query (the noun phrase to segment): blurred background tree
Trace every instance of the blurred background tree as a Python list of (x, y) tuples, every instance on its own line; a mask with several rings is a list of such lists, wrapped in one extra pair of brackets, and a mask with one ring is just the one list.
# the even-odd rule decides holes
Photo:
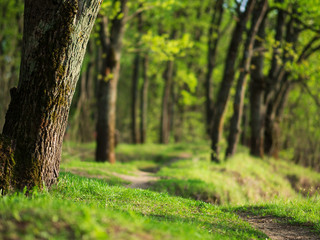
[[(319, 79), (320, 20), (319, 1), (295, 0), (207, 0), (200, 1), (184, 0), (140, 0), (136, 1), (105, 0), (89, 44), (70, 113), (67, 140), (86, 142), (97, 140), (96, 160), (116, 162), (114, 148), (118, 142), (127, 142), (135, 144), (152, 143), (196, 142), (201, 141), (212, 146), (212, 160), (219, 161), (233, 154), (238, 144), (248, 145), (251, 154), (262, 158), (266, 156), (280, 157), (320, 170), (320, 119), (319, 115), (320, 99)], [(23, 1), (2, 0), (0, 4), (1, 17), (0, 48), (0, 123), (2, 127), (6, 110), (10, 100), (9, 89), (17, 83), (21, 45)], [(220, 147), (228, 151), (219, 151)]]

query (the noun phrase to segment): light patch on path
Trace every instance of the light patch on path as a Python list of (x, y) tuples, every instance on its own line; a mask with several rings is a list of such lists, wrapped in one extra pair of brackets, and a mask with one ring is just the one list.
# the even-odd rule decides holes
[(153, 176), (151, 173), (147, 172), (140, 171), (136, 171), (135, 173), (134, 171), (135, 176), (126, 175), (117, 173), (111, 173), (115, 176), (127, 181), (131, 182), (130, 184), (125, 187), (132, 188), (136, 188), (145, 189), (149, 188), (152, 184), (160, 179), (160, 177)]
[(255, 228), (266, 234), (270, 239), (275, 240), (320, 240), (320, 235), (317, 234), (311, 231), (310, 226), (292, 225), (285, 223), (283, 218), (277, 218), (270, 216), (255, 216), (250, 213), (246, 213), (240, 212), (242, 213), (238, 213), (241, 218), (251, 224)]

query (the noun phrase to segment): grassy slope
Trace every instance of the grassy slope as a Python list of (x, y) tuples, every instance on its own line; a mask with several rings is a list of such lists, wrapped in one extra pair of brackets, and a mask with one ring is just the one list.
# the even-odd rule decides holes
[[(114, 165), (92, 162), (94, 144), (82, 145), (67, 143), (63, 155), (62, 173), (58, 185), (48, 192), (34, 194), (28, 198), (19, 195), (5, 196), (0, 201), (0, 232), (2, 238), (15, 239), (51, 238), (60, 239), (177, 239), (266, 239), (264, 235), (253, 229), (233, 213), (239, 210), (249, 210), (258, 214), (270, 214), (290, 217), (292, 222), (310, 223), (320, 232), (319, 202), (316, 194), (313, 198), (303, 198), (297, 192), (314, 194), (316, 185), (320, 182), (320, 175), (309, 170), (283, 162), (270, 159), (263, 161), (249, 157), (244, 151), (229, 161), (219, 165), (208, 162), (208, 149), (206, 144), (198, 144), (188, 145), (184, 144), (164, 146), (154, 145), (138, 146), (120, 145), (118, 149), (118, 158), (122, 161)], [(159, 170), (157, 174), (162, 179), (152, 186), (154, 191), (123, 188), (128, 183), (114, 176), (113, 172), (135, 176), (137, 169)], [(223, 206), (208, 204), (202, 201), (222, 204)], [(191, 200), (198, 199), (203, 201)]]

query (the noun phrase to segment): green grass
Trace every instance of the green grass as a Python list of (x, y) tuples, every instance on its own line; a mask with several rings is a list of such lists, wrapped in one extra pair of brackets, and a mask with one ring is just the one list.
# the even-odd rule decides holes
[(94, 144), (81, 145), (73, 143), (68, 143), (78, 152), (87, 151), (92, 152), (85, 157), (86, 161), (82, 161), (69, 157), (67, 162), (62, 163), (62, 170), (71, 172), (85, 176), (99, 177), (104, 176), (107, 182), (112, 185), (126, 185), (128, 183), (111, 174), (116, 173), (130, 175), (134, 175), (137, 170), (153, 169), (158, 170), (157, 174), (161, 179), (151, 186), (151, 189), (158, 192), (165, 192), (171, 195), (180, 196), (212, 203), (226, 205), (230, 204), (235, 205), (251, 204), (267, 202), (277, 197), (293, 199), (302, 194), (305, 196), (314, 194), (319, 190), (320, 184), (320, 174), (308, 169), (287, 162), (267, 158), (263, 160), (249, 156), (246, 148), (240, 148), (239, 153), (232, 158), (220, 164), (211, 163), (209, 159), (209, 145), (205, 141), (193, 144), (182, 144), (160, 145), (155, 144), (139, 145), (118, 145), (117, 152), (118, 163), (114, 165), (95, 163), (93, 158)]
[(270, 215), (281, 218), (286, 218), (287, 222), (294, 224), (298, 224), (310, 226), (315, 230), (320, 233), (320, 199), (318, 194), (317, 196), (304, 198), (300, 197), (292, 200), (276, 199), (267, 204), (249, 205), (236, 208), (229, 208), (228, 211), (241, 211), (250, 212), (256, 215)]
[[(114, 164), (94, 162), (94, 144), (78, 144), (69, 142), (64, 147), (60, 178), (58, 184), (48, 191), (39, 192), (35, 191), (28, 198), (21, 194), (14, 194), (0, 198), (0, 239), (151, 239), (267, 239), (266, 235), (256, 230), (237, 216), (238, 210), (260, 215), (270, 215), (286, 218), (290, 223), (307, 224), (320, 233), (320, 211), (319, 196), (316, 189), (320, 181), (320, 175), (311, 170), (285, 162), (271, 159), (260, 160), (249, 156), (244, 148), (240, 149), (240, 153), (228, 161), (218, 164), (210, 163), (209, 158), (209, 149), (207, 143), (167, 145), (169, 146), (152, 144), (135, 146), (129, 145), (120, 145), (117, 150), (118, 163)], [(118, 177), (122, 174), (136, 176), (137, 170), (146, 170), (150, 171), (159, 170), (156, 174), (160, 179), (151, 186), (151, 190), (131, 189), (124, 187), (130, 183)]]
[(201, 202), (177, 197), (172, 197), (166, 194), (136, 189), (130, 189), (114, 186), (109, 186), (99, 179), (89, 179), (68, 173), (62, 175), (58, 184), (47, 193), (35, 193), (28, 198), (20, 194), (2, 197), (0, 201), (0, 219), (1, 237), (8, 239), (140, 239), (254, 239), (265, 238), (265, 235), (255, 230), (246, 223), (240, 220), (235, 214), (222, 211), (219, 207)]

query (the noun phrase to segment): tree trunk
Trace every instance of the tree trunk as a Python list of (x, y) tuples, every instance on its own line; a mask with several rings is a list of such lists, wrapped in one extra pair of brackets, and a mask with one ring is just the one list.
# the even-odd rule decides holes
[(165, 71), (163, 75), (163, 78), (165, 82), (164, 91), (163, 89), (162, 106), (161, 118), (160, 129), (160, 143), (164, 144), (168, 144), (169, 142), (169, 105), (170, 93), (173, 77), (173, 72), (174, 62), (172, 61), (168, 61), (167, 64)]
[[(268, 141), (265, 134), (264, 134), (268, 119), (266, 117), (268, 114), (268, 105), (272, 98), (273, 91), (277, 88), (278, 83), (277, 79), (280, 74), (280, 65), (277, 59), (279, 58), (279, 49), (283, 40), (283, 36), (285, 21), (285, 16), (284, 11), (279, 10), (278, 13), (276, 27), (276, 34), (275, 39), (279, 44), (273, 48), (273, 55), (271, 63), (271, 67), (267, 78), (264, 77), (263, 73), (264, 61), (264, 57), (263, 53), (259, 53), (259, 55), (253, 58), (253, 64), (255, 67), (251, 74), (250, 91), (250, 118), (251, 136), (250, 153), (251, 155), (263, 158), (265, 141)], [(265, 39), (265, 25), (263, 24), (260, 29), (258, 35), (260, 39)], [(256, 41), (255, 48), (258, 49), (263, 46), (261, 41)], [(277, 1), (280, 2), (284, 2), (281, 0)]]
[(148, 100), (148, 93), (149, 83), (148, 70), (148, 66), (149, 62), (148, 55), (146, 55), (143, 59), (143, 86), (141, 92), (141, 112), (140, 110), (141, 118), (141, 124), (140, 129), (141, 143), (145, 143), (146, 141), (147, 124), (147, 120)]
[[(139, 143), (140, 141), (141, 136), (139, 136), (138, 123), (138, 107), (139, 109), (138, 103), (139, 95), (138, 97), (139, 89), (139, 73), (141, 57), (140, 56), (140, 52), (138, 51), (135, 56), (133, 65), (132, 86), (132, 92), (131, 121), (132, 141), (135, 144)], [(142, 15), (140, 12), (137, 17), (138, 22), (137, 26), (138, 25), (137, 29), (139, 33), (139, 37), (137, 42), (139, 42), (142, 35), (143, 22), (142, 21)], [(142, 4), (140, 4), (140, 7), (142, 7)]]
[[(282, 115), (277, 113), (279, 108), (283, 108), (286, 101), (287, 96), (291, 88), (291, 85), (288, 81), (291, 73), (286, 70), (284, 66), (288, 62), (292, 63), (294, 59), (293, 55), (287, 50), (285, 50), (282, 57), (282, 67), (276, 77), (276, 80), (273, 79), (274, 85), (272, 91), (267, 102), (267, 110), (265, 118), (265, 128), (264, 135), (265, 139), (264, 144), (264, 149), (266, 153), (274, 157), (278, 157), (279, 146), (280, 145), (276, 143), (279, 141), (278, 136), (280, 135), (279, 131), (280, 131), (278, 124), (280, 122)], [(285, 39), (286, 43), (291, 44), (294, 51), (295, 51), (298, 38), (300, 32), (298, 24), (293, 14), (290, 20), (286, 27), (286, 34)], [(296, 8), (293, 6), (294, 13)], [(282, 110), (278, 112), (282, 114)]]
[(212, 74), (216, 64), (217, 50), (218, 45), (220, 38), (220, 27), (224, 10), (223, 4), (224, 0), (218, 0), (215, 4), (214, 10), (214, 14), (212, 16), (211, 22), (208, 34), (208, 55), (207, 57), (208, 61), (207, 66), (207, 70), (204, 87), (205, 87), (206, 107), (206, 116), (207, 132), (210, 136), (210, 130), (212, 125), (213, 105), (213, 101), (212, 99), (213, 95), (212, 78)]
[[(90, 33), (102, 1), (89, 1), (80, 0), (75, 3), (70, 1), (63, 1), (57, 5), (53, 1), (45, 3), (31, 0), (25, 0), (24, 26), (23, 47), (19, 82), (18, 87), (11, 90), (11, 101), (7, 114), (0, 145), (7, 142), (7, 146), (11, 144), (11, 150), (14, 158), (15, 166), (0, 173), (1, 183), (0, 189), (7, 190), (11, 187), (15, 189), (22, 189), (26, 186), (29, 189), (35, 186), (41, 187), (45, 185), (49, 187), (56, 182), (59, 172), (62, 142), (66, 127), (71, 100), (75, 89)], [(1, 164), (7, 159), (1, 155)], [(2, 141), (5, 137), (8, 141)], [(11, 172), (11, 177), (7, 174)]]
[(245, 104), (243, 108), (243, 112), (242, 121), (241, 120), (242, 124), (242, 130), (241, 135), (240, 139), (241, 137), (240, 143), (241, 141), (241, 145), (246, 146), (248, 146), (247, 132), (248, 126), (248, 104)]
[(222, 136), (224, 120), (224, 115), (227, 104), (229, 98), (230, 92), (231, 87), (234, 80), (235, 69), (235, 65), (238, 53), (238, 50), (242, 41), (242, 35), (249, 17), (253, 10), (256, 0), (249, 0), (246, 6), (246, 9), (244, 13), (240, 13), (240, 9), (238, 9), (239, 13), (239, 18), (233, 33), (229, 47), (223, 77), (214, 109), (213, 124), (211, 134), (211, 160), (219, 163), (219, 154), (220, 152), (219, 143)]
[(134, 144), (138, 144), (140, 142), (139, 137), (138, 127), (137, 123), (138, 117), (138, 92), (139, 78), (140, 58), (140, 53), (137, 53), (134, 59), (133, 69), (132, 88), (132, 101), (131, 112), (132, 110), (131, 117), (131, 125), (132, 137), (132, 141)]
[(244, 49), (242, 61), (240, 65), (240, 73), (237, 84), (235, 97), (234, 101), (233, 110), (234, 110), (230, 125), (230, 130), (228, 140), (228, 146), (226, 152), (226, 158), (230, 156), (234, 155), (238, 142), (241, 129), (240, 129), (243, 110), (244, 99), (246, 87), (248, 76), (250, 69), (251, 61), (253, 54), (253, 48), (255, 40), (256, 35), (259, 29), (260, 25), (264, 18), (268, 7), (268, 0), (260, 0), (256, 5), (252, 18), (251, 28), (248, 34)]
[(127, 14), (127, 8), (126, 6), (127, 0), (121, 0), (121, 9), (111, 22), (111, 27), (110, 36), (108, 36), (108, 21), (106, 17), (102, 17), (100, 33), (100, 37), (102, 45), (104, 59), (101, 74), (101, 78), (99, 81), (98, 94), (98, 98), (97, 102), (98, 106), (97, 137), (96, 161), (101, 162), (109, 161), (111, 163), (115, 163), (116, 160), (115, 153), (116, 117), (117, 86), (120, 72), (120, 61), (122, 45), (122, 41), (124, 33), (124, 27), (125, 23), (124, 20)]

